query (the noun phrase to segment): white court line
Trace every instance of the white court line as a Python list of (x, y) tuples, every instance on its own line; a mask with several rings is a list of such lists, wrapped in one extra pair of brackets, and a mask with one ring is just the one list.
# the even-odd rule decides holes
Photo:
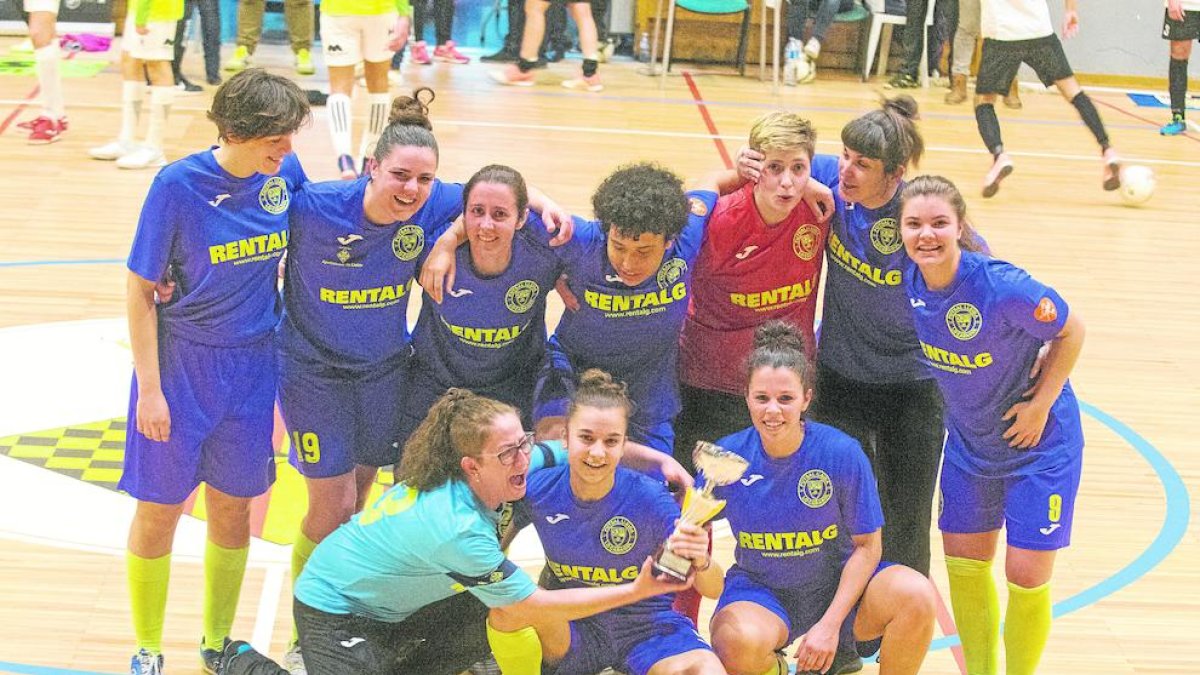
[[(672, 138), (683, 138), (705, 140), (718, 139), (739, 142), (744, 141), (744, 135), (715, 135), (697, 132), (679, 132), (559, 125), (521, 124), (505, 122), (487, 122), (483, 121), (439, 119), (438, 124), (469, 127), (579, 134)], [(1007, 153), (1014, 157), (1025, 157), (1091, 163), (1096, 163), (1097, 157), (1092, 154), (1084, 155), (1011, 151)], [(1125, 163), (1135, 162), (1154, 165), (1200, 168), (1200, 161), (1189, 161), (1123, 156), (1121, 160)], [(927, 151), (963, 154), (971, 154), (983, 156), (988, 154), (983, 148), (952, 146), (926, 146)], [(820, 140), (816, 143), (821, 146), (841, 147), (841, 141)], [(183, 107), (173, 104), (173, 110), (186, 110), (205, 113), (206, 108)], [(106, 104), (87, 107), (115, 109), (121, 108), (118, 104)], [(7, 104), (28, 103), (28, 101), (13, 101), (0, 99), (0, 105)], [(356, 116), (358, 120), (366, 116)]]
[(255, 614), (255, 622), (250, 643), (260, 653), (267, 654), (271, 653), (271, 639), (274, 629), (279, 599), (282, 590), (285, 573), (283, 566), (270, 566), (266, 568), (265, 576), (257, 610)]

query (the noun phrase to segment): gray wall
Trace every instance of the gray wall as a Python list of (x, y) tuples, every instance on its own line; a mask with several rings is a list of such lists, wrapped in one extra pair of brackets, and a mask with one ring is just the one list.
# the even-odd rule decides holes
[[(1161, 37), (1164, 12), (1164, 0), (1078, 0), (1078, 10), (1080, 17), (1080, 32), (1074, 39), (1064, 41), (1065, 50), (1074, 70), (1079, 73), (1154, 77), (1166, 79), (1169, 59), (1169, 42)], [(1056, 28), (1061, 37), (1063, 0), (1048, 0)], [(1189, 74), (1191, 78), (1200, 78), (1200, 46), (1196, 46), (1190, 59)], [(1023, 69), (1021, 79), (1027, 81), (1035, 79), (1031, 70)], [(1002, 2), (1005, 0), (982, 0), (986, 2)]]

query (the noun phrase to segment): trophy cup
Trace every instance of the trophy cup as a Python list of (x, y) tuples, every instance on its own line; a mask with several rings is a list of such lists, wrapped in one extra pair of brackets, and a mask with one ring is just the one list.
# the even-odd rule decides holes
[[(724, 508), (726, 501), (712, 497), (714, 488), (732, 483), (740, 479), (749, 466), (747, 460), (712, 443), (699, 440), (693, 454), (695, 465), (704, 479), (704, 486), (698, 489), (694, 487), (686, 491), (681, 511), (681, 521), (700, 526), (713, 519)], [(654, 563), (654, 571), (682, 581), (687, 578), (692, 566), (692, 561), (677, 555), (665, 545)]]

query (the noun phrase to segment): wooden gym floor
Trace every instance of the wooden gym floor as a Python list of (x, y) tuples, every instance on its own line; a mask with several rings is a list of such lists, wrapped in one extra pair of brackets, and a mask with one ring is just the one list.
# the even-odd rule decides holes
[[(1018, 170), (993, 200), (978, 199), (978, 184), (988, 165), (969, 106), (944, 106), (942, 88), (913, 91), (921, 105), (928, 155), (918, 171), (945, 174), (964, 187), (973, 219), (1000, 257), (1012, 260), (1059, 290), (1088, 324), (1087, 346), (1072, 380), (1085, 407), (1086, 464), (1072, 547), (1061, 553), (1054, 584), (1058, 615), (1041, 670), (1047, 673), (1194, 673), (1196, 636), (1200, 623), (1200, 550), (1187, 491), (1200, 485), (1200, 454), (1188, 421), (1200, 406), (1200, 304), (1192, 250), (1199, 247), (1200, 136), (1159, 137), (1165, 110), (1135, 107), (1122, 91), (1093, 91), (1093, 96), (1125, 161), (1152, 166), (1158, 178), (1157, 194), (1147, 205), (1131, 209), (1100, 189), (1099, 151), (1072, 109), (1055, 93), (1025, 91), (1023, 111), (999, 110), (1006, 140)], [(87, 158), (86, 149), (110, 140), (119, 125), (119, 75), (113, 66), (94, 78), (66, 80), (71, 130), (60, 143), (29, 147), (15, 123), (36, 114), (32, 77), (0, 77), (0, 425), (0, 520), (0, 673), (117, 673), (126, 670), (132, 642), (126, 603), (122, 549), (132, 500), (75, 478), (66, 459), (52, 472), (7, 447), (12, 437), (124, 416), (130, 362), (123, 332), (124, 260), (152, 171), (128, 172)], [(588, 215), (590, 192), (607, 172), (623, 162), (653, 159), (688, 177), (720, 168), (742, 143), (751, 119), (768, 110), (784, 108), (807, 113), (820, 131), (819, 152), (838, 153), (840, 126), (875, 105), (882, 84), (823, 73), (815, 85), (773, 92), (752, 66), (748, 77), (683, 69), (667, 78), (665, 89), (626, 60), (601, 67), (607, 91), (584, 95), (557, 86), (579, 63), (570, 60), (539, 72), (539, 87), (523, 89), (495, 86), (479, 64), (405, 68), (404, 88), (428, 84), (439, 93), (431, 112), (441, 149), (440, 178), (462, 182), (486, 162), (508, 163), (568, 208)], [(286, 547), (256, 541), (235, 632), (279, 656), (290, 634)], [(178, 538), (164, 644), (170, 673), (198, 673), (202, 525), (186, 517)], [(204, 116), (210, 94), (176, 99), (166, 148), (172, 160), (214, 142), (214, 129)], [(333, 179), (336, 168), (320, 107), (295, 146), (312, 179)], [(925, 672), (960, 673), (947, 611)], [(287, 49), (273, 46), (262, 53), (266, 65), (288, 73)], [(934, 579), (945, 594), (940, 550), (935, 551)], [(355, 100), (361, 130), (366, 104)]]

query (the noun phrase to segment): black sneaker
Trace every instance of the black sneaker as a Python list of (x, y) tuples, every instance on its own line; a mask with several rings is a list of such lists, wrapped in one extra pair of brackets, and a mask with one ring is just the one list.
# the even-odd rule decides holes
[(516, 62), (518, 58), (516, 53), (505, 49), (502, 49), (494, 53), (479, 57), (481, 62), (490, 63), (511, 63)]
[[(213, 649), (209, 649), (204, 646), (204, 639), (202, 639), (200, 649), (201, 665), (202, 671), (208, 675), (216, 675), (221, 672), (222, 656), (222, 650)], [(223, 643), (224, 648), (228, 648), (230, 644), (230, 639), (226, 637)]]
[(211, 86), (219, 86), (222, 82), (222, 78), (218, 75), (213, 75), (206, 78), (207, 83)]
[(198, 94), (204, 91), (202, 87), (186, 79), (181, 77), (176, 84), (176, 89), (181, 93), (186, 95), (189, 94)]

